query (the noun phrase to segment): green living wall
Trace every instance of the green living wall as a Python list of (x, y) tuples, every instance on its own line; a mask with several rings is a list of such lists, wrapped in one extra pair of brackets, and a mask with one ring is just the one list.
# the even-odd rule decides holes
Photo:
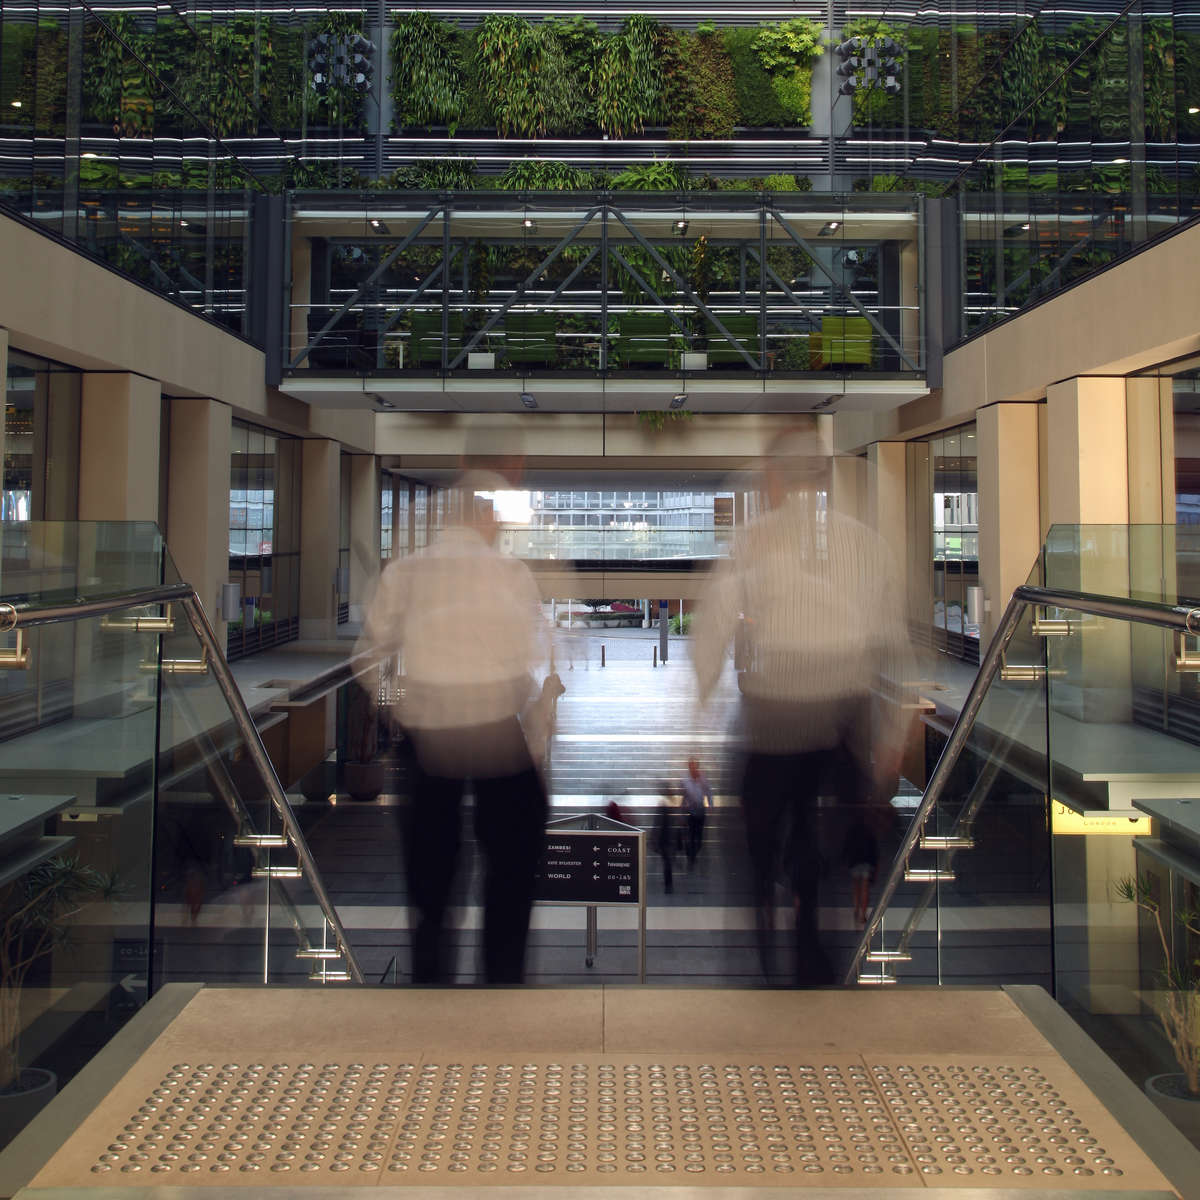
[(584, 17), (550, 18), (536, 23), (508, 13), (488, 15), (474, 28), (464, 28), (421, 12), (393, 14), (391, 83), (396, 129), (494, 130), (504, 137), (567, 136), (594, 129), (616, 139), (640, 134), (648, 127), (663, 127), (678, 138), (728, 139), (738, 127), (804, 127), (811, 123), (811, 67), (823, 50), (821, 25), (800, 18), (751, 28), (721, 28), (703, 22), (693, 31), (667, 27), (641, 15), (628, 17), (617, 32), (605, 33)]

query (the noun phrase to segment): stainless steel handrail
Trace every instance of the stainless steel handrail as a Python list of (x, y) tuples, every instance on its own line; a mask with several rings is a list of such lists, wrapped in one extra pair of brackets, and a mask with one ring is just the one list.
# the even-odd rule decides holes
[(160, 586), (122, 595), (42, 608), (0, 605), (0, 621), (7, 617), (10, 629), (90, 618), (125, 609), (169, 602), (180, 603), (198, 640), (207, 651), (208, 665), (224, 697), (251, 759), (264, 781), (274, 807), (333, 934), (354, 983), (364, 983), (365, 979), (281, 784), (263, 744), (256, 725), (234, 680), (231, 671), (194, 588), (185, 583)]
[(63, 604), (43, 606), (32, 604), (21, 606), (6, 602), (0, 603), (0, 632), (20, 627), (29, 627), (71, 620), (87, 619), (130, 608), (162, 603), (179, 602), (198, 597), (190, 584), (176, 583), (89, 599), (83, 598)]
[(910, 857), (920, 837), (926, 820), (934, 809), (970, 735), (987, 692), (1000, 668), (1004, 653), (1025, 610), (1043, 604), (1089, 615), (1159, 626), (1179, 632), (1200, 634), (1200, 609), (1180, 606), (1165, 606), (1146, 601), (1127, 600), (1023, 584), (1014, 590), (995, 634), (990, 643), (958, 717), (926, 787), (923, 798), (906, 831), (885, 882), (844, 977), (845, 984), (856, 983), (858, 969), (901, 881)]

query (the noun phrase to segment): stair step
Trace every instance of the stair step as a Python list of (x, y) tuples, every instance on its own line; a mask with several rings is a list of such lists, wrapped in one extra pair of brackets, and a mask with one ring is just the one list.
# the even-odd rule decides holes
[(953, 882), (956, 877), (953, 871), (939, 868), (906, 868), (904, 875), (905, 882)]
[(893, 975), (889, 975), (881, 972), (880, 974), (864, 974), (860, 973), (857, 978), (857, 983), (861, 985), (871, 985), (875, 986), (892, 985), (898, 982), (897, 977)]
[(253, 867), (251, 874), (254, 878), (297, 879), (303, 877), (302, 868), (296, 865), (284, 866)]
[(238, 834), (233, 838), (234, 846), (260, 848), (285, 848), (290, 844), (284, 834)]
[(335, 947), (298, 947), (296, 957), (302, 959), (327, 960), (337, 959), (341, 957), (341, 951)]
[(865, 956), (865, 961), (882, 963), (889, 962), (912, 962), (912, 955), (908, 951), (892, 949), (894, 950), (878, 950), (868, 951)]
[(929, 835), (921, 837), (919, 845), (921, 849), (938, 851), (959, 850), (972, 850), (975, 844), (973, 838), (967, 836), (941, 835)]
[(318, 966), (309, 974), (309, 980), (315, 982), (351, 982), (350, 972), (345, 968), (330, 969), (322, 966)]

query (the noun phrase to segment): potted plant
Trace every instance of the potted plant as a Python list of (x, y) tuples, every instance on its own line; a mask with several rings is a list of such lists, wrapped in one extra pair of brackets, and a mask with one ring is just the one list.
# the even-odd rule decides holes
[[(1120, 899), (1133, 904), (1152, 919), (1162, 953), (1162, 965), (1159, 971), (1161, 985), (1154, 995), (1157, 1017), (1182, 1071), (1153, 1076), (1144, 1084), (1147, 1093), (1178, 1127), (1194, 1135), (1200, 1133), (1200, 957), (1187, 950), (1188, 937), (1200, 938), (1200, 913), (1178, 909), (1174, 914), (1175, 931), (1165, 925), (1162, 902), (1155, 896), (1149, 877), (1127, 877), (1117, 882), (1116, 891)], [(1184, 951), (1179, 950), (1179, 941), (1184, 941)]]
[(70, 856), (58, 856), (44, 861), (0, 889), (0, 1145), (6, 1144), (53, 1096), (57, 1082), (52, 1072), (38, 1068), (21, 1068), (19, 1055), (22, 993), (27, 975), (35, 963), (66, 942), (72, 920), (86, 901), (112, 896), (116, 890), (112, 878)]

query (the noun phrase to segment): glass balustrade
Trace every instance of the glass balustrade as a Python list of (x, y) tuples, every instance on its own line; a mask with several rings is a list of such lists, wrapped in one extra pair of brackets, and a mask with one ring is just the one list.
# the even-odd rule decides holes
[(1200, 875), (1200, 725), (1195, 718), (1200, 655), (1191, 628), (1200, 628), (1200, 594), (1193, 581), (1194, 537), (1190, 529), (1171, 526), (1063, 526), (1051, 528), (1035, 570), (1000, 627), (1012, 635), (1001, 656), (999, 641), (986, 653), (977, 684), (959, 705), (963, 717), (925, 715), (944, 752), (892, 870), (858, 973), (864, 982), (973, 982), (983, 978), (1042, 983), (1139, 1085), (1150, 1076), (1180, 1074), (1170, 1039), (1189, 1044), (1200, 979), (1196, 975), (1194, 918)]
[(564, 194), (490, 191), (448, 194), (376, 193), (369, 196), (297, 193), (290, 199), (293, 258), (306, 263), (307, 293), (294, 293), (284, 359), (284, 375), (470, 376), (479, 371), (526, 377), (567, 372), (582, 377), (623, 373), (699, 379), (821, 374), (839, 376), (919, 375), (924, 364), (917, 274), (923, 240), (920, 198), (909, 195), (784, 195), (686, 192)]
[[(19, 996), (20, 1060), (69, 1078), (158, 987), (171, 980), (286, 983), (352, 975), (346, 956), (338, 954), (323, 886), (312, 871), (299, 817), (286, 805), (257, 732), (206, 633), (206, 621), (152, 525), (5, 525), (0, 553), (0, 624), (10, 627), (0, 646), (0, 919), (28, 909), (2, 936), (15, 936), (0, 962), (0, 986)], [(66, 887), (70, 901), (55, 906), (50, 887)], [(30, 955), (27, 972), (16, 969), (18, 944)], [(54, 935), (41, 942), (44, 917)]]

